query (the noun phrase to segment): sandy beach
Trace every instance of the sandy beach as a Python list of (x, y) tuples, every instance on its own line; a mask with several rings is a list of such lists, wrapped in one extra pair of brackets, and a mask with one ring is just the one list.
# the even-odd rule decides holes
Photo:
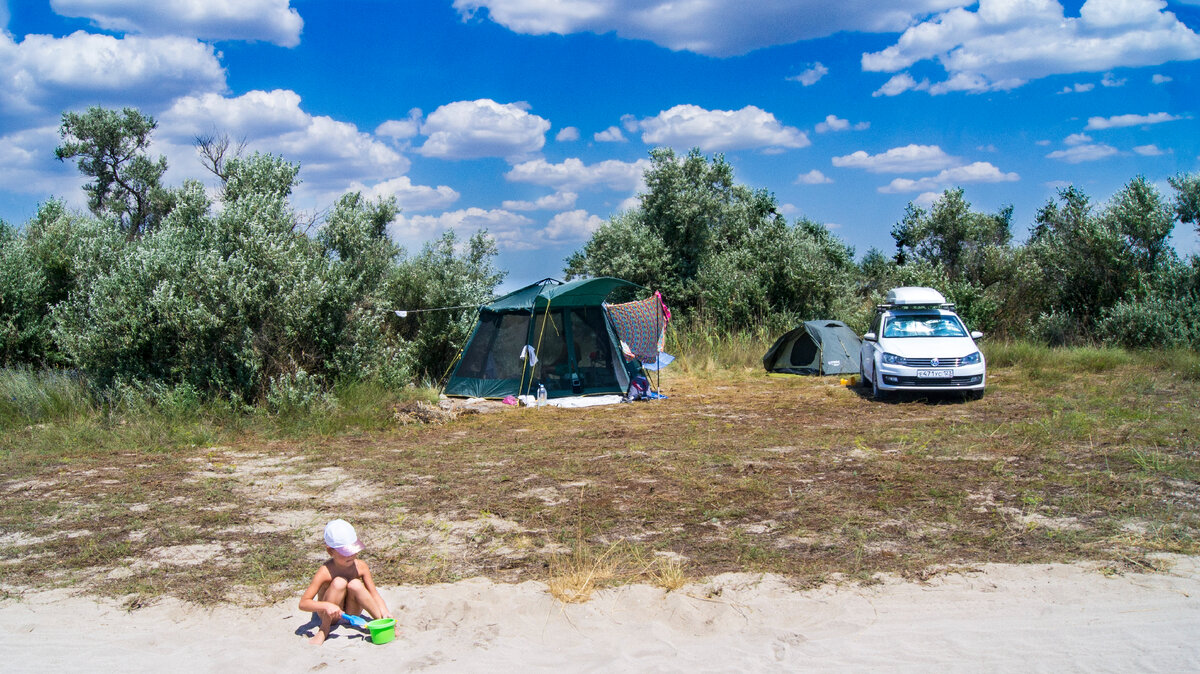
[(401, 623), (395, 642), (376, 646), (351, 627), (338, 627), (325, 645), (312, 648), (305, 640), (315, 624), (290, 601), (262, 608), (203, 608), (169, 599), (129, 612), (113, 600), (99, 600), (63, 590), (26, 594), (0, 602), (0, 658), (10, 671), (334, 671), (359, 670), (452, 672), (609, 671), (668, 672), (789, 671), (1103, 671), (1176, 672), (1200, 669), (1200, 557), (1161, 557), (1166, 573), (1104, 574), (1099, 564), (985, 565), (918, 583), (889, 578), (869, 586), (834, 584), (797, 592), (778, 577), (729, 573), (670, 592), (642, 585), (603, 590), (585, 604), (563, 605), (550, 596), (542, 583), (499, 584), (480, 578), (450, 584), (381, 588)]

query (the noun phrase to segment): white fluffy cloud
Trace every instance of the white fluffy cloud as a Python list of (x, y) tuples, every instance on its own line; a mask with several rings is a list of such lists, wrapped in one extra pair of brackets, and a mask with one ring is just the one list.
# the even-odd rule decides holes
[(572, 126), (568, 126), (559, 131), (555, 136), (555, 140), (561, 142), (566, 142), (577, 141), (580, 137), (580, 133), (578, 128)]
[(620, 128), (614, 125), (609, 127), (603, 131), (595, 133), (593, 137), (596, 142), (627, 142)]
[(528, 112), (524, 104), (501, 104), (488, 98), (472, 101), (460, 101), (441, 106), (432, 112), (421, 126), (421, 133), (428, 138), (417, 151), (424, 156), (446, 159), (470, 159), (488, 157), (517, 157), (541, 150), (545, 142), (545, 133), (550, 129), (550, 122)]
[(819, 62), (816, 62), (798, 75), (786, 78), (787, 80), (799, 82), (804, 86), (810, 86), (814, 84), (824, 77), (829, 72), (828, 68)]
[(395, 197), (398, 207), (405, 213), (425, 211), (445, 208), (458, 200), (461, 194), (446, 185), (434, 187), (413, 184), (408, 176), (401, 176), (377, 183), (369, 187), (359, 182), (352, 182), (348, 190), (362, 192), (365, 197), (372, 199)]
[(1127, 114), (1109, 117), (1090, 117), (1086, 128), (1090, 130), (1101, 130), (1124, 127), (1156, 124), (1179, 120), (1180, 117), (1164, 112), (1143, 115)]
[(1063, 161), (1071, 164), (1100, 160), (1120, 153), (1116, 148), (1102, 143), (1098, 144), (1086, 143), (1073, 145), (1064, 150), (1059, 150), (1046, 154), (1047, 158)]
[(793, 127), (785, 126), (772, 114), (752, 105), (735, 111), (707, 110), (696, 105), (682, 104), (661, 112), (657, 116), (641, 120), (638, 125), (642, 132), (642, 139), (645, 143), (686, 148), (697, 147), (705, 151), (723, 151), (727, 150), (801, 148), (811, 144), (805, 133)]
[(391, 236), (400, 243), (412, 243), (432, 240), (445, 231), (453, 231), (463, 239), (482, 229), (486, 229), (502, 248), (523, 248), (520, 243), (524, 235), (535, 223), (525, 216), (498, 209), (488, 210), (472, 207), (435, 215), (420, 215), (412, 216), (402, 213), (393, 220), (388, 229)]
[(861, 122), (852, 124), (847, 120), (838, 118), (834, 115), (827, 115), (824, 121), (817, 124), (814, 130), (818, 133), (822, 133), (842, 131), (848, 130), (852, 128), (855, 130), (864, 130), (870, 127), (870, 122)]
[(100, 104), (113, 106), (132, 105), (154, 109), (181, 95), (225, 89), (225, 73), (211, 46), (195, 40), (175, 37), (151, 38), (134, 36), (121, 39), (78, 31), (61, 39), (46, 35), (28, 35), (19, 43), (0, 30), (0, 119), (20, 116), (27, 125), (39, 125), (43, 114), (56, 116), (62, 110), (84, 105)]
[(423, 114), (419, 108), (414, 108), (409, 111), (407, 118), (400, 120), (388, 120), (380, 124), (375, 131), (376, 135), (389, 138), (399, 142), (407, 141), (418, 135)]
[(208, 40), (236, 40), (265, 41), (288, 47), (297, 46), (304, 23), (297, 11), (289, 6), (289, 0), (154, 0), (150, 2), (132, 2), (128, 0), (51, 0), (51, 8), (62, 16), (86, 18), (102, 29), (151, 35), (182, 35)]
[(512, 211), (555, 210), (560, 210), (573, 207), (578, 197), (577, 193), (566, 191), (544, 196), (532, 202), (519, 200), (505, 200), (502, 204), (502, 208)]
[(550, 221), (544, 231), (546, 238), (552, 242), (582, 241), (587, 239), (605, 222), (602, 218), (588, 213), (584, 210), (579, 209), (556, 214)]
[(558, 164), (550, 163), (543, 159), (530, 160), (516, 165), (504, 175), (507, 180), (551, 187), (560, 190), (577, 190), (602, 187), (617, 191), (634, 191), (642, 186), (644, 173), (650, 166), (650, 161), (646, 159), (629, 162), (608, 160), (587, 166), (578, 158), (569, 158)]
[(1143, 156), (1159, 156), (1164, 154), (1163, 150), (1159, 148), (1154, 144), (1147, 145), (1136, 146), (1132, 149), (1136, 153)]
[(1018, 174), (1003, 172), (989, 162), (976, 162), (972, 164), (945, 169), (936, 175), (915, 180), (903, 178), (895, 179), (885, 186), (878, 188), (880, 193), (928, 192), (966, 183), (986, 183), (1011, 182), (1019, 180)]
[(1087, 0), (1080, 9), (1080, 17), (1067, 17), (1057, 0), (980, 0), (977, 9), (955, 8), (908, 28), (893, 46), (861, 57), (864, 71), (897, 73), (923, 61), (936, 60), (946, 72), (946, 79), (939, 82), (918, 81), (902, 72), (887, 82), (875, 95), (894, 95), (911, 90), (925, 90), (935, 94), (957, 91), (977, 92), (1012, 89), (1032, 79), (1075, 72), (1103, 72), (1114, 68), (1157, 65), (1171, 61), (1200, 59), (1200, 37), (1175, 17), (1163, 0)]
[(805, 184), (809, 185), (828, 184), (834, 182), (817, 169), (814, 169), (806, 173), (799, 175), (795, 181), (796, 184)]
[(875, 173), (905, 173), (922, 172), (950, 167), (960, 164), (959, 158), (946, 154), (939, 146), (910, 144), (906, 146), (892, 148), (881, 154), (871, 155), (861, 150), (845, 156), (831, 158), (834, 167), (863, 169)]
[(766, 47), (826, 36), (842, 31), (889, 32), (903, 30), (915, 19), (929, 13), (972, 4), (969, 0), (889, 0), (886, 4), (873, 0), (844, 0), (833, 4), (824, 0), (758, 1), (754, 2), (691, 0), (455, 0), (454, 6), (464, 18), (472, 18), (485, 9), (487, 18), (516, 32), (535, 35), (591, 32), (600, 34), (613, 32), (624, 38), (647, 40), (676, 51), (685, 50), (712, 56), (731, 56)]
[(342, 191), (353, 181), (386, 180), (407, 172), (410, 164), (407, 158), (369, 134), (359, 131), (355, 125), (325, 116), (313, 116), (301, 109), (299, 95), (289, 90), (252, 91), (236, 98), (228, 98), (215, 94), (183, 97), (161, 115), (159, 135), (163, 140), (181, 146), (189, 146), (195, 137), (216, 132), (247, 141), (247, 149), (279, 154), (289, 161), (300, 163), (305, 189)]

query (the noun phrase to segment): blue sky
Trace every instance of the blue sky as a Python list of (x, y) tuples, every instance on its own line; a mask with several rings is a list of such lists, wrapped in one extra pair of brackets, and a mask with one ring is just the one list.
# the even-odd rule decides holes
[[(784, 214), (822, 221), (861, 256), (871, 247), (892, 252), (890, 232), (910, 201), (925, 206), (946, 187), (961, 186), (976, 209), (992, 211), (1012, 203), (1018, 240), (1056, 189), (1073, 182), (1101, 204), (1136, 174), (1145, 175), (1169, 197), (1168, 176), (1200, 170), (1200, 0), (995, 0), (971, 3), (960, 0), (759, 0), (753, 3), (715, 0), (238, 0), (9, 0), (0, 12), (0, 218), (19, 226), (51, 196), (85, 207), (76, 169), (53, 158), (61, 112), (95, 105), (139, 107), (160, 122), (153, 151), (168, 156), (172, 184), (191, 177), (211, 184), (191, 147), (195, 135), (216, 131), (302, 164), (296, 206), (318, 213), (346, 190), (396, 197), (402, 210), (388, 231), (411, 252), (449, 228), (466, 237), (482, 226), (497, 238), (511, 287), (561, 273), (564, 259), (604, 220), (633, 204), (651, 147), (723, 153), (742, 183), (774, 192)], [(1178, 227), (1173, 240), (1181, 253), (1200, 252), (1194, 228)]]

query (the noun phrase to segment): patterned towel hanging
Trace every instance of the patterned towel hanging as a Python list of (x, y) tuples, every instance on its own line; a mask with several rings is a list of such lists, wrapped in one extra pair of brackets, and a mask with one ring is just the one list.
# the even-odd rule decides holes
[(605, 307), (609, 313), (621, 343), (623, 353), (627, 359), (648, 363), (656, 362), (664, 346), (665, 330), (670, 314), (659, 293), (655, 291), (655, 295), (644, 300), (620, 304), (606, 304)]

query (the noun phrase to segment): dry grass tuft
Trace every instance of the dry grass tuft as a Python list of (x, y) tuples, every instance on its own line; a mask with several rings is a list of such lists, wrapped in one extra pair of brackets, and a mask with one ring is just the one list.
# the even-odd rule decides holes
[(399, 425), (420, 424), (439, 424), (449, 422), (458, 416), (456, 411), (443, 409), (437, 406), (420, 400), (399, 403), (393, 406), (393, 418)]

